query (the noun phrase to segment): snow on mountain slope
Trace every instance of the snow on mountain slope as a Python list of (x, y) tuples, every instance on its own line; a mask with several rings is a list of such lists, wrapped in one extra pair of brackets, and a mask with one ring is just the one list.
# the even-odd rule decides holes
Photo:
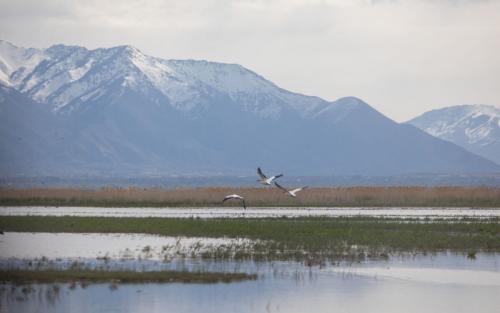
[[(136, 48), (129, 46), (122, 46), (105, 49), (88, 50), (82, 47), (57, 45), (43, 50), (30, 50), (36, 57), (30, 58), (30, 67), (24, 70), (22, 75), (15, 75), (14, 70), (18, 68), (26, 51), (4, 42), (10, 48), (0, 51), (0, 55), (13, 56), (7, 64), (13, 64), (3, 73), (3, 79), (20, 91), (27, 94), (35, 100), (45, 103), (50, 103), (55, 111), (73, 103), (80, 103), (91, 99), (95, 100), (104, 94), (102, 87), (119, 80), (122, 87), (131, 88), (146, 95), (160, 92), (172, 106), (181, 111), (186, 112), (209, 109), (207, 99), (226, 97), (242, 106), (247, 111), (265, 118), (276, 118), (291, 108), (302, 116), (328, 105), (326, 101), (319, 98), (292, 93), (282, 89), (253, 72), (239, 65), (190, 60), (166, 60), (145, 55)], [(9, 50), (17, 50), (12, 54)], [(26, 74), (31, 67), (31, 72)]]
[(452, 142), (465, 148), (473, 152), (488, 158), (500, 164), (500, 108), (489, 105), (459, 105), (427, 112), (407, 122), (419, 128), (436, 137)]
[(32, 71), (34, 67), (42, 61), (45, 57), (42, 51), (34, 48), (26, 48), (18, 47), (6, 41), (0, 40), (0, 81), (7, 85), (11, 85), (16, 79), (20, 79)]

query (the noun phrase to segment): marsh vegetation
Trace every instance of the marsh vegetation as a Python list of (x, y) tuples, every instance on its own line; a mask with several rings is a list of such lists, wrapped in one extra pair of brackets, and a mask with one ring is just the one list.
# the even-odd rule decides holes
[(226, 238), (246, 238), (254, 241), (251, 245), (244, 243), (217, 246), (207, 250), (199, 249), (200, 257), (208, 259), (298, 260), (326, 260), (380, 258), (388, 258), (391, 254), (406, 253), (428, 253), (444, 251), (453, 251), (472, 256), (474, 251), (491, 252), (500, 252), (500, 224), (498, 219), (459, 219), (452, 221), (442, 221), (383, 218), (354, 217), (346, 218), (310, 218), (222, 219), (177, 219), (155, 218), (71, 217), (5, 216), (0, 219), (0, 227), (6, 231), (27, 232), (100, 233), (138, 233), (171, 236)]
[(120, 271), (77, 269), (74, 268), (66, 270), (55, 270), (51, 269), (47, 270), (0, 270), (0, 283), (7, 283), (25, 284), (32, 283), (77, 283), (83, 284), (94, 283), (103, 283), (108, 282), (115, 283), (171, 283), (175, 282), (190, 283), (215, 283), (222, 282), (226, 283), (247, 280), (252, 280), (256, 279), (256, 275), (243, 273), (207, 272), (169, 271)]
[[(68, 188), (0, 189), (0, 205), (17, 206), (15, 205), (68, 206), (136, 207), (218, 207), (223, 206), (221, 202), (227, 194), (236, 193), (246, 197), (249, 206), (258, 207), (300, 206), (319, 207), (432, 207), (500, 207), (500, 188), (480, 187), (369, 187), (335, 188), (311, 188), (303, 191), (297, 199), (289, 197), (277, 188), (220, 188), (192, 188), (170, 189), (151, 188), (147, 189), (139, 188), (114, 188), (86, 189)], [(237, 206), (240, 204), (227, 202), (224, 206)]]

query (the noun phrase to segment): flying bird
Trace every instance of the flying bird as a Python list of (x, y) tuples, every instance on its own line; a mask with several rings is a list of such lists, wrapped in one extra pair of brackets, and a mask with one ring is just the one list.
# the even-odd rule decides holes
[(306, 186), (299, 188), (291, 190), (288, 190), (284, 188), (284, 187), (280, 185), (276, 182), (274, 182), (275, 186), (282, 190), (287, 194), (290, 196), (295, 197), (296, 197), (296, 193), (297, 193), (302, 190), (308, 188), (308, 186)]
[(240, 200), (245, 210), (246, 208), (246, 206), (244, 198), (241, 196), (236, 194), (233, 194), (225, 196), (222, 202), (224, 203), (226, 201), (232, 199), (236, 199)]
[(257, 181), (264, 185), (271, 185), (272, 182), (278, 178), (283, 176), (283, 174), (276, 175), (268, 178), (265, 174), (264, 175), (262, 171), (259, 166), (257, 169), (257, 172), (261, 179)]

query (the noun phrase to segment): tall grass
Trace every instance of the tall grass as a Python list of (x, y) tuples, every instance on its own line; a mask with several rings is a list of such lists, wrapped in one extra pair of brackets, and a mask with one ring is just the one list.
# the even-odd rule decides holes
[[(35, 205), (78, 206), (140, 206), (161, 207), (184, 206), (222, 206), (221, 201), (226, 194), (237, 193), (245, 197), (249, 206), (317, 206), (321, 207), (350, 206), (367, 206), (380, 207), (403, 206), (414, 207), (421, 206), (438, 207), (443, 206), (466, 207), (500, 207), (500, 188), (478, 187), (367, 187), (333, 188), (311, 188), (300, 192), (297, 198), (291, 198), (275, 187), (261, 188), (235, 188), (219, 187), (217, 188), (184, 188), (180, 189), (140, 188), (112, 188), (90, 189), (64, 188), (0, 189), (0, 205)], [(226, 202), (223, 206), (239, 206), (239, 202)]]

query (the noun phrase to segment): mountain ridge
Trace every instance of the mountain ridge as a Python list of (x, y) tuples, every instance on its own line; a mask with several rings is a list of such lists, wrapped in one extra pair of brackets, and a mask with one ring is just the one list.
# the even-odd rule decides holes
[(472, 152), (494, 161), (500, 165), (500, 108), (492, 105), (476, 104), (474, 105), (459, 105), (428, 111), (406, 122), (419, 128), (434, 136), (454, 143)]
[[(200, 87), (206, 92), (226, 92), (234, 101), (238, 99), (239, 94), (256, 90), (260, 92), (272, 90), (273, 103), (287, 101), (290, 96), (296, 96), (313, 99), (318, 103), (325, 105), (326, 101), (319, 98), (290, 92), (277, 86), (256, 73), (237, 64), (224, 63), (201, 60), (187, 60), (163, 59), (147, 56), (134, 47), (130, 46), (121, 46), (110, 48), (100, 48), (92, 50), (77, 46), (54, 45), (46, 49), (38, 49), (37, 54), (46, 56), (28, 75), (14, 75), (15, 80), (8, 82), (19, 90), (28, 94), (37, 101), (54, 104), (56, 110), (82, 96), (90, 96), (95, 90), (90, 86), (75, 86), (85, 75), (89, 75), (98, 70), (98, 66), (105, 66), (113, 72), (97, 81), (97, 86), (104, 80), (122, 78), (124, 84), (137, 85), (145, 84), (144, 77), (181, 110), (190, 110), (195, 108), (196, 97), (202, 97), (206, 94), (193, 94), (192, 87)], [(259, 114), (264, 117), (275, 117), (280, 110), (279, 106), (260, 108), (253, 108), (247, 103), (248, 110)], [(71, 77), (71, 72), (66, 69), (73, 65), (73, 73), (80, 69), (80, 77)], [(185, 78), (195, 71), (197, 79), (189, 81)], [(54, 53), (62, 51), (62, 56), (54, 57)], [(74, 89), (80, 89), (80, 93), (75, 95)], [(205, 69), (213, 67), (212, 74)], [(219, 82), (220, 77), (226, 77), (225, 81)], [(95, 64), (97, 58), (101, 58), (98, 64)], [(242, 78), (251, 78), (245, 81), (241, 82)], [(60, 68), (54, 68), (54, 64), (58, 64)], [(214, 75), (225, 71), (224, 75)], [(308, 110), (314, 109), (308, 104)], [(142, 80), (137, 82), (138, 75)], [(52, 81), (50, 85), (45, 82)], [(72, 93), (71, 97), (65, 96)], [(108, 60), (114, 64), (107, 63)], [(64, 60), (65, 64), (61, 65)]]
[[(151, 57), (130, 46), (123, 46), (90, 50), (76, 46), (55, 45), (48, 48), (34, 51), (46, 58), (34, 66), (28, 59), (29, 67), (18, 63), (18, 68), (9, 74), (10, 87), (18, 92), (17, 99), (9, 98), (0, 105), (8, 107), (11, 116), (3, 115), (0, 119), (20, 120), (21, 113), (16, 113), (16, 103), (36, 103), (47, 108), (54, 117), (54, 121), (64, 134), (64, 140), (53, 140), (50, 129), (44, 129), (42, 122), (37, 133), (44, 137), (51, 151), (30, 150), (36, 143), (28, 140), (19, 149), (38, 157), (38, 167), (43, 174), (64, 175), (79, 175), (83, 173), (129, 175), (149, 173), (160, 174), (244, 174), (254, 171), (256, 164), (289, 172), (292, 175), (325, 175), (340, 174), (369, 175), (393, 175), (411, 173), (458, 173), (499, 171), (499, 166), (450, 143), (435, 138), (412, 126), (397, 124), (357, 97), (346, 97), (333, 101), (291, 92), (281, 88), (254, 72), (239, 65), (193, 60), (167, 60)], [(14, 177), (18, 168), (30, 168), (31, 164), (17, 164), (15, 159), (8, 162), (12, 166), (0, 168), (0, 174)], [(6, 142), (4, 147), (18, 147), (12, 142)], [(0, 60), (15, 59), (9, 55)]]

